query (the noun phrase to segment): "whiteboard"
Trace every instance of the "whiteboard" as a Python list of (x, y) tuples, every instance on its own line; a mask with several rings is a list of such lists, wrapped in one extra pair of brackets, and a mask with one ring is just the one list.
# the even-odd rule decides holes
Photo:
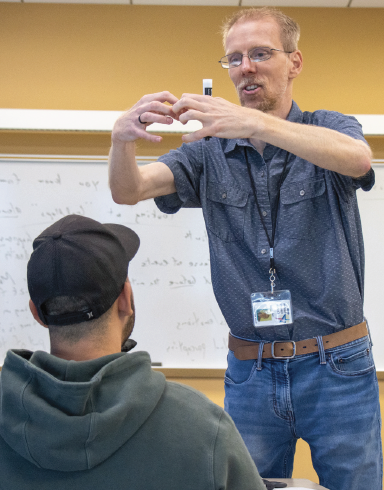
[(0, 162), (0, 366), (9, 348), (39, 349), (49, 351), (48, 332), (33, 319), (28, 306), (29, 297), (26, 279), (27, 262), (32, 251), (32, 240), (51, 224), (65, 215), (73, 213), (84, 215), (105, 223), (114, 222), (131, 227), (141, 238), (141, 246), (129, 269), (129, 277), (133, 287), (136, 309), (136, 323), (132, 336), (138, 343), (137, 349), (149, 351), (153, 362), (168, 368), (225, 368), (226, 363), (228, 328), (212, 293), (207, 235), (200, 209), (182, 210), (175, 215), (167, 215), (160, 212), (151, 199), (134, 206), (122, 206), (114, 203), (108, 190), (107, 161), (68, 161), (46, 160), (19, 161), (2, 158)]
[[(183, 209), (174, 215), (160, 213), (152, 200), (142, 202), (135, 206), (122, 206), (113, 203), (108, 186), (106, 158), (80, 159), (41, 159), (32, 157), (28, 160), (13, 158), (0, 158), (0, 366), (9, 348), (39, 349), (49, 351), (49, 338), (46, 330), (34, 321), (28, 307), (29, 298), (26, 280), (26, 267), (32, 248), (32, 240), (51, 224), (67, 214), (76, 213), (105, 222), (115, 222), (131, 227), (141, 237), (141, 248), (128, 269), (134, 293), (136, 308), (136, 324), (132, 336), (138, 343), (137, 349), (148, 351), (154, 363), (159, 363), (166, 368), (225, 368), (226, 362), (228, 328), (212, 293), (208, 240), (200, 209)], [(365, 311), (372, 334), (377, 369), (384, 371), (384, 332), (381, 326), (381, 284), (384, 273), (383, 245), (384, 241), (384, 166), (375, 165), (376, 185), (370, 192), (357, 191), (363, 225), (366, 253)]]
[(373, 353), (377, 371), (384, 371), (384, 311), (383, 307), (384, 303), (383, 289), (384, 271), (384, 164), (375, 164), (373, 167), (375, 171), (376, 182), (373, 188), (369, 192), (365, 192), (361, 190), (357, 191), (360, 213), (362, 222), (365, 250), (365, 256), (366, 262), (365, 277), (364, 310), (369, 326), (373, 343)]

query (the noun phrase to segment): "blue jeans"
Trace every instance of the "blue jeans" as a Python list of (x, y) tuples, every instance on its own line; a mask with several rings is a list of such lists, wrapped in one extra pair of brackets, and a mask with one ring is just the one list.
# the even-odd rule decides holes
[(316, 353), (283, 360), (267, 359), (258, 364), (255, 360), (239, 361), (230, 350), (228, 356), (228, 367), (225, 378), (225, 410), (231, 415), (253, 458), (262, 477), (279, 478), (291, 478), (296, 442), (300, 437), (310, 445), (313, 465), (318, 475), (320, 484), (331, 490), (382, 490), (383, 473), (382, 466), (381, 427), (378, 386), (370, 344), (367, 337), (329, 350), (322, 356)]

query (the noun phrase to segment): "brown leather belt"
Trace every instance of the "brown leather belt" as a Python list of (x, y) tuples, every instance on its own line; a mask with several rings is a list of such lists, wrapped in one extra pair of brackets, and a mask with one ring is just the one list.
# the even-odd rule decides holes
[[(276, 341), (264, 344), (262, 358), (288, 359), (300, 355), (313, 353), (319, 351), (317, 340), (316, 338), (312, 338), (299, 341)], [(346, 344), (350, 342), (368, 336), (368, 331), (365, 321), (359, 324), (331, 334), (322, 337), (323, 345), (325, 350)], [(241, 340), (229, 334), (229, 349), (234, 352), (235, 357), (240, 360), (245, 360), (258, 359), (260, 343), (256, 342)]]

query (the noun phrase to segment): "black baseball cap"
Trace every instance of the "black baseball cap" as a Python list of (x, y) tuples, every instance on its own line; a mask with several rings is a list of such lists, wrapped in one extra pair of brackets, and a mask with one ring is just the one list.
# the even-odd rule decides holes
[[(129, 228), (118, 224), (102, 224), (92, 219), (77, 215), (69, 215), (52, 224), (33, 241), (33, 252), (28, 263), (27, 272), (28, 287), (30, 296), (37, 309), (39, 317), (44, 324), (61, 326), (84, 322), (98, 318), (109, 309), (118, 297), (125, 283), (129, 263), (139, 248), (140, 240), (136, 233)], [(47, 314), (44, 307), (45, 301), (60, 296), (74, 296), (84, 300), (88, 306), (80, 311), (56, 315)]]

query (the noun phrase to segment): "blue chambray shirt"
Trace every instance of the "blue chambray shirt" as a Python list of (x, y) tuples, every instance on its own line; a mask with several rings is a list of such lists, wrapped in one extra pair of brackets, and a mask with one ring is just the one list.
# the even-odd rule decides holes
[[(232, 334), (243, 339), (268, 341), (292, 339), (299, 340), (332, 333), (363, 321), (364, 264), (364, 246), (356, 193), (358, 187), (368, 192), (374, 184), (373, 169), (360, 179), (345, 176), (319, 167), (294, 155), (289, 156), (286, 177), (281, 187), (276, 229), (274, 252), (277, 273), (276, 290), (288, 289), (292, 292), (293, 324), (266, 327), (255, 329), (253, 325), (250, 295), (254, 292), (270, 290), (269, 272), (269, 244), (259, 216), (251, 186), (243, 148), (248, 146), (248, 156), (259, 202), (269, 234), (272, 237), (272, 211), (277, 202), (279, 181), (287, 151), (267, 144), (262, 157), (246, 139), (225, 139), (213, 138), (183, 145), (160, 158), (173, 172), (177, 193), (154, 199), (160, 210), (166, 213), (175, 213), (182, 207), (202, 207), (209, 240), (212, 283), (216, 298)], [(336, 112), (322, 110), (303, 113), (294, 101), (288, 118), (291, 122), (309, 124), (326, 127), (364, 141), (361, 127), (356, 119)]]

